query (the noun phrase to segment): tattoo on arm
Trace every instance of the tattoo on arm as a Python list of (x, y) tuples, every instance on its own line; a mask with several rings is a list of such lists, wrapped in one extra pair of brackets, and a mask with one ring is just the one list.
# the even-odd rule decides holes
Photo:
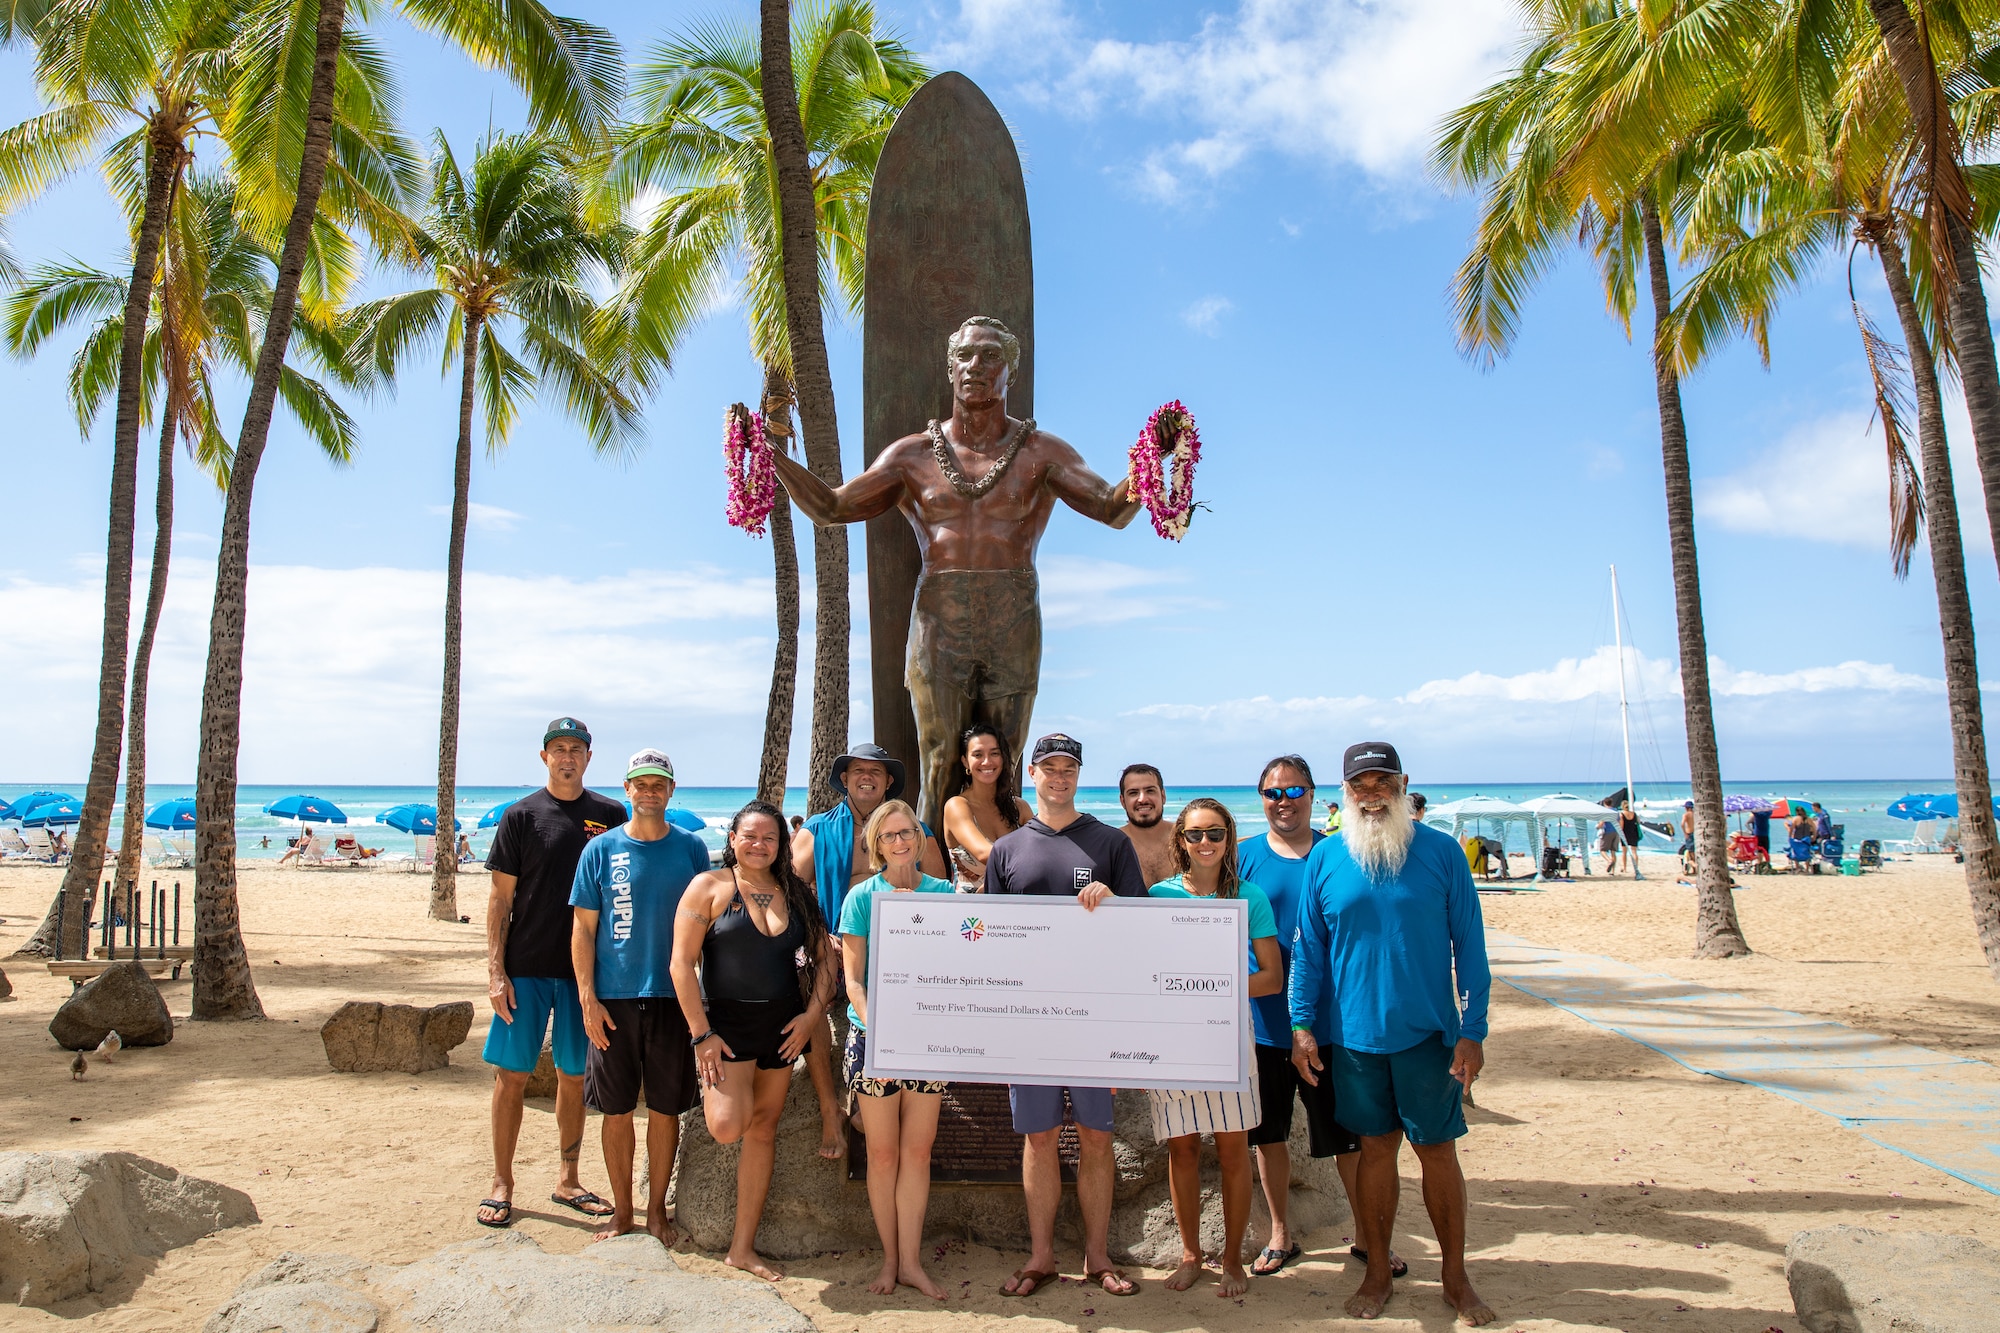
[(705, 926), (711, 923), (712, 918), (690, 907), (682, 906), (679, 910), (679, 915), (685, 915)]

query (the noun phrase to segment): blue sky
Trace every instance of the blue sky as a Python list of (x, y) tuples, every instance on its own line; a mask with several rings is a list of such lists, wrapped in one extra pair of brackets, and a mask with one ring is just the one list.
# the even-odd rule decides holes
[[(1037, 271), (1037, 417), (1111, 476), (1152, 407), (1185, 399), (1206, 440), (1198, 491), (1209, 506), (1182, 546), (1057, 513), (1042, 547), (1047, 638), (1036, 726), (1080, 735), (1101, 778), (1144, 758), (1180, 782), (1249, 782), (1267, 755), (1296, 748), (1329, 765), (1349, 741), (1383, 734), (1428, 781), (1601, 780), (1620, 769), (1608, 565), (1619, 566), (1629, 622), (1639, 778), (1686, 774), (1652, 374), (1579, 261), (1563, 264), (1533, 299), (1519, 348), (1490, 371), (1456, 353), (1447, 290), (1472, 225), (1472, 200), (1442, 196), (1422, 170), (1436, 119), (1502, 68), (1515, 40), (1512, 0), (1239, 0), (1211, 5), (969, 0), (883, 5), (883, 15), (937, 66), (971, 73), (1013, 125), (1026, 165)], [(461, 781), (531, 781), (541, 721), (571, 711), (592, 722), (607, 753), (662, 743), (698, 786), (754, 777), (772, 644), (769, 547), (724, 525), (720, 415), (758, 387), (737, 311), (717, 310), (648, 410), (648, 438), (630, 460), (603, 462), (557, 413), (530, 414), (503, 456), (474, 470)], [(1685, 385), (1724, 776), (1735, 779), (1936, 777), (1951, 770), (1933, 585), (1922, 549), (1905, 584), (1887, 569), (1886, 472), (1838, 265), (1778, 319), (1770, 370), (1737, 345)], [(248, 782), (423, 782), (433, 777), (453, 402), (420, 371), (392, 399), (354, 404), (364, 435), (352, 466), (329, 466), (281, 419), (257, 484), (242, 773)], [(67, 344), (29, 365), (0, 360), (7, 540), (0, 547), (0, 675), (13, 706), (0, 733), (0, 779), (81, 781), (94, 713), (109, 429), (81, 441), (63, 400)], [(173, 585), (155, 669), (153, 776), (191, 778), (219, 497), (182, 465)], [(400, 64), (412, 136), (441, 125), (459, 146), (521, 114), (506, 82), (391, 19), (380, 29)], [(102, 183), (85, 174), (8, 222), (19, 255), (118, 264), (123, 240)], [(666, 32), (704, 18), (754, 23), (755, 6), (571, 2), (573, 11), (612, 27), (635, 58)], [(1983, 627), (2000, 603), (1962, 409), (1953, 412), (1974, 606)], [(847, 467), (860, 463), (859, 329), (830, 329)], [(10, 123), (36, 110), (26, 58), (0, 54), (0, 114)], [(855, 735), (868, 729), (865, 605), (856, 537)], [(141, 557), (151, 543), (151, 448), (141, 470)], [(1860, 288), (1886, 327), (1894, 317), (1864, 255)], [(793, 772), (804, 759), (807, 657)]]

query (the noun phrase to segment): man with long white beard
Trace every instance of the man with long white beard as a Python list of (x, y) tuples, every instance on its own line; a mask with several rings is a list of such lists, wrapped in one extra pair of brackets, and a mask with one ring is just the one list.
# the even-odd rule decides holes
[[(1390, 1239), (1400, 1191), (1396, 1157), (1407, 1136), (1422, 1167), (1424, 1201), (1440, 1246), (1443, 1295), (1464, 1324), (1485, 1325), (1497, 1317), (1470, 1285), (1464, 1262), (1467, 1194), (1454, 1143), (1467, 1132), (1460, 1101), (1481, 1070), (1491, 982), (1477, 892), (1463, 854), (1449, 835), (1414, 821), (1401, 761), (1393, 745), (1377, 741), (1351, 746), (1343, 758), (1343, 831), (1317, 844), (1307, 862), (1305, 892), (1299, 904), (1288, 995), (1295, 1067), (1309, 1084), (1331, 1076), (1342, 1121), (1362, 1139), (1354, 1202), (1356, 1236), (1368, 1256), (1366, 1277), (1344, 1306), (1350, 1318), (1379, 1317), (1392, 1291)], [(1331, 978), (1332, 1013), (1319, 1013), (1324, 984)], [(1319, 1047), (1314, 1028), (1330, 1032), (1330, 1045)]]

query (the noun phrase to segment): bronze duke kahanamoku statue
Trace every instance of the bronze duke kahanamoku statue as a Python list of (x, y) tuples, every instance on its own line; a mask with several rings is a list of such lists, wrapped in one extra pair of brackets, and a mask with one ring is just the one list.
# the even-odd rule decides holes
[(951, 418), (893, 442), (862, 474), (834, 489), (779, 451), (774, 458), (780, 478), (798, 507), (820, 527), (860, 522), (899, 508), (908, 519), (923, 557), (910, 626), (906, 674), (917, 725), (925, 818), (937, 829), (956, 757), (958, 735), (976, 719), (994, 725), (1019, 757), (1035, 702), (1041, 652), (1041, 625), (1034, 555), (1057, 500), (1110, 527), (1124, 528), (1141, 508), (1128, 494), (1128, 479), (1112, 485), (1089, 468), (1072, 445), (1026, 421), (1006, 416), (1009, 375), (1019, 361), (1019, 343), (1000, 321), (975, 315), (950, 336), (946, 353), (953, 396)]

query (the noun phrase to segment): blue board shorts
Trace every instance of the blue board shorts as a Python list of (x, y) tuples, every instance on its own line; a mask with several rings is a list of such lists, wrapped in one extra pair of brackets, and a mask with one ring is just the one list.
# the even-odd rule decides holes
[(516, 1073), (530, 1073), (535, 1069), (553, 1018), (552, 1060), (560, 1073), (579, 1078), (585, 1071), (587, 1041), (584, 1034), (578, 989), (574, 980), (533, 977), (510, 978), (515, 994), (515, 1007), (511, 1024), (494, 1014), (482, 1056), (487, 1063)]
[(1413, 1144), (1431, 1145), (1455, 1140), (1468, 1132), (1462, 1109), (1462, 1086), (1450, 1073), (1455, 1048), (1444, 1043), (1439, 1032), (1400, 1052), (1383, 1054), (1336, 1046), (1322, 1047), (1322, 1056), (1333, 1080), (1341, 1121), (1358, 1136), (1371, 1137), (1402, 1131)]
[(1065, 1121), (1064, 1092), (1068, 1093), (1072, 1120), (1078, 1125), (1107, 1133), (1112, 1132), (1115, 1102), (1113, 1092), (1107, 1088), (1080, 1087), (1068, 1088), (1058, 1085), (1008, 1085), (1013, 1131), (1026, 1136), (1058, 1128)]

